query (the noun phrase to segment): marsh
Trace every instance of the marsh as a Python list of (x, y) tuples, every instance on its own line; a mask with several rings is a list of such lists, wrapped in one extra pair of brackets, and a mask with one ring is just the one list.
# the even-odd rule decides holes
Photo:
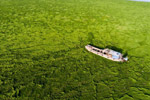
[[(150, 2), (138, 2), (126, 0), (0, 0), (0, 100), (75, 100), (150, 100)], [(120, 62), (115, 62), (93, 54), (85, 50), (85, 45), (90, 44), (100, 49), (107, 48), (117, 51), (128, 56), (130, 61), (122, 63)], [(119, 58), (115, 56), (112, 58)]]

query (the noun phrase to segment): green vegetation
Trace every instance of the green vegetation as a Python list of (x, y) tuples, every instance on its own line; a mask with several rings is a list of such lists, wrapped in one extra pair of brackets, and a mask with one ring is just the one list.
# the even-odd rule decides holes
[[(3, 100), (74, 100), (150, 100), (150, 22), (150, 3), (121, 0), (0, 0), (0, 99)], [(121, 49), (123, 54), (128, 54), (129, 59), (130, 61), (126, 63), (122, 63), (114, 62), (88, 52), (84, 47), (86, 44), (93, 44), (99, 47), (105, 48), (106, 47), (115, 47)]]

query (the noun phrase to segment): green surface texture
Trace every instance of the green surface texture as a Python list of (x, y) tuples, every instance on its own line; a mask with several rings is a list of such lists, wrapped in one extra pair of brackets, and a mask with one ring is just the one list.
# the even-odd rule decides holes
[[(150, 3), (142, 2), (136, 2), (124, 0), (0, 0), (0, 100), (150, 100)], [(88, 52), (84, 46), (88, 44), (92, 44), (101, 48), (105, 48), (108, 47), (112, 49), (118, 50), (129, 57), (129, 62), (122, 63), (118, 62), (114, 62)]]

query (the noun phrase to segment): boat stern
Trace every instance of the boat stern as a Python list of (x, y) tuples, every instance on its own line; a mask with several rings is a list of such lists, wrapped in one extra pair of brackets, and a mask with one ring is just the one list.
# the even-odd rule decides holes
[(126, 62), (127, 60), (128, 62), (128, 57), (126, 57), (122, 59)]

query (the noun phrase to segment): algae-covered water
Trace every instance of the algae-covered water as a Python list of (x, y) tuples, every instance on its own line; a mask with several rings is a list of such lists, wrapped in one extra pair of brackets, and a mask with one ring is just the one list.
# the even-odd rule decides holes
[[(125, 0), (51, 0), (0, 0), (0, 99), (3, 100), (77, 100), (150, 100), (150, 26), (150, 3), (145, 3), (133, 2)], [(128, 56), (130, 62), (121, 63), (108, 60), (104, 58), (88, 52), (84, 46), (88, 44), (92, 44), (100, 48), (110, 48), (120, 52)]]

